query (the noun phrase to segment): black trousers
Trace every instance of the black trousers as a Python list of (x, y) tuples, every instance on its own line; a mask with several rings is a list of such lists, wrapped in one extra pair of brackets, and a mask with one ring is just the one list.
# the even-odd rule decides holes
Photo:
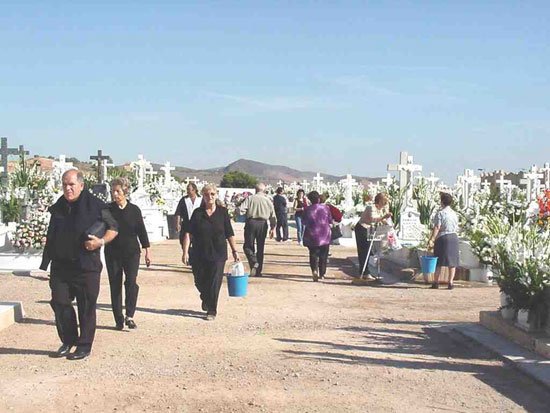
[[(83, 272), (79, 269), (70, 269), (60, 268), (53, 263), (49, 284), (50, 284), (52, 298), (50, 303), (55, 315), (57, 331), (61, 341), (68, 345), (76, 345), (82, 348), (91, 349), (94, 340), (96, 328), (96, 305), (100, 287), (100, 272)], [(79, 335), (76, 314), (71, 301), (76, 298), (80, 328)]]
[[(284, 241), (288, 240), (289, 236), (288, 220), (287, 215), (288, 214), (281, 214), (276, 216), (277, 220), (276, 229), (276, 240), (279, 241)], [(282, 233), (281, 235), (281, 231), (282, 229)]]
[(308, 246), (309, 252), (309, 257), (310, 267), (312, 271), (318, 271), (318, 275), (323, 278), (326, 273), (327, 263), (328, 259), (329, 249), (330, 245), (324, 245), (322, 246), (312, 247)]
[(368, 268), (365, 270), (365, 274), (360, 274), (363, 268), (367, 257), (368, 250), (372, 241), (368, 240), (369, 231), (358, 223), (355, 227), (355, 235), (358, 255), (359, 263), (359, 271), (360, 275), (368, 274)]
[(140, 260), (140, 252), (127, 257), (118, 257), (110, 254), (106, 254), (106, 263), (109, 279), (112, 309), (116, 324), (123, 324), (124, 318), (122, 308), (122, 294), (123, 272), (125, 276), (124, 284), (125, 294), (125, 302), (126, 316), (132, 318), (135, 314), (139, 289), (137, 282), (137, 278)]
[(251, 269), (256, 263), (258, 264), (257, 275), (261, 275), (263, 267), (265, 242), (268, 230), (268, 225), (266, 220), (262, 219), (247, 219), (244, 230), (244, 242), (243, 249)]
[(200, 294), (201, 301), (206, 305), (208, 314), (216, 315), (218, 302), (219, 294), (223, 279), (223, 272), (225, 264), (225, 261), (210, 261), (198, 260), (196, 259), (192, 265), (195, 285)]

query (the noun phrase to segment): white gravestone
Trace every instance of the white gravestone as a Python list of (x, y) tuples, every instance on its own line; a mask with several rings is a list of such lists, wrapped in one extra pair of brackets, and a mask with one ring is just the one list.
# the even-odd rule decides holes
[(359, 185), (358, 184), (357, 181), (353, 178), (351, 174), (347, 174), (345, 179), (341, 180), (340, 183), (344, 189), (344, 201), (343, 206), (345, 211), (349, 211), (354, 207), (353, 196), (353, 188)]
[(404, 207), (412, 206), (414, 173), (423, 171), (421, 165), (414, 164), (414, 160), (413, 156), (409, 156), (407, 152), (402, 151), (400, 154), (400, 160), (399, 164), (388, 164), (387, 169), (389, 171), (399, 171), (399, 185), (401, 190), (406, 188), (405, 199), (403, 203)]
[(406, 245), (417, 245), (421, 241), (426, 228), (420, 221), (420, 214), (415, 208), (411, 207), (406, 207), (401, 213), (399, 239)]
[(544, 175), (538, 171), (538, 169), (534, 164), (528, 172), (524, 172), (524, 179), (520, 179), (520, 184), (526, 185), (526, 190), (527, 202), (530, 203), (536, 199), (539, 191), (541, 187), (540, 181), (543, 179)]
[(315, 189), (319, 192), (322, 192), (323, 186), (322, 187), (322, 182), (324, 179), (325, 178), (321, 177), (320, 173), (316, 173), (318, 174), (313, 178), (314, 185), (313, 185)]
[(544, 185), (545, 189), (550, 189), (550, 163), (546, 162), (544, 165), (544, 167), (540, 169), (540, 172), (544, 174)]
[(475, 175), (473, 169), (465, 169), (463, 176), (459, 177), (459, 181), (461, 184), (461, 191), (463, 199), (464, 205), (467, 208), (472, 207), (473, 195), (479, 187), (480, 181), (481, 183), (481, 178)]

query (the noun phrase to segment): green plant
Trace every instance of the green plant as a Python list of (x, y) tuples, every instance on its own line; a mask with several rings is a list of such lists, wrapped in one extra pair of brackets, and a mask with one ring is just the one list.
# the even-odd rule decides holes
[(224, 174), (220, 183), (220, 187), (233, 188), (253, 188), (258, 182), (257, 178), (244, 172), (238, 171), (232, 171)]
[(20, 218), (21, 210), (22, 204), (21, 206), (21, 201), (12, 195), (9, 199), (3, 199), (0, 204), (2, 216), (3, 223), (14, 222), (19, 222)]
[(431, 188), (424, 180), (421, 180), (419, 184), (414, 187), (413, 192), (413, 197), (417, 202), (417, 207), (420, 214), (420, 222), (424, 225), (430, 225), (431, 217), (438, 205), (435, 192)]
[(401, 212), (406, 193), (407, 187), (403, 188), (399, 188), (399, 185), (391, 184), (385, 188), (386, 193), (389, 199), (389, 209), (392, 214), (394, 224), (396, 228), (400, 225)]

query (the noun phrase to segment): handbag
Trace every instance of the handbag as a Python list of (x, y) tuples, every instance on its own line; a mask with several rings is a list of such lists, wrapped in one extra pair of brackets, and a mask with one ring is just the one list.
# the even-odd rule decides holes
[(86, 231), (86, 234), (95, 236), (102, 239), (106, 232), (107, 227), (106, 226), (105, 222), (101, 221), (97, 221), (89, 227)]
[(340, 226), (341, 225), (335, 224), (331, 226), (331, 240), (335, 240), (343, 236)]

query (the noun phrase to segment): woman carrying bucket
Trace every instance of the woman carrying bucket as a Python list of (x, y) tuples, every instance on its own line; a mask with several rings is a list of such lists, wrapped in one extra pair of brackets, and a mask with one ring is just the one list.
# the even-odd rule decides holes
[(434, 282), (431, 287), (433, 290), (439, 288), (439, 280), (442, 268), (447, 266), (449, 274), (448, 289), (453, 289), (453, 282), (459, 259), (458, 233), (458, 216), (451, 207), (453, 200), (451, 194), (440, 192), (441, 208), (434, 217), (432, 222), (434, 227), (430, 238), (428, 242), (428, 250), (433, 248), (434, 254), (437, 258), (437, 265), (434, 277)]
[(231, 248), (234, 261), (240, 261), (236, 246), (234, 233), (227, 210), (217, 200), (217, 187), (213, 184), (207, 184), (202, 189), (203, 205), (194, 211), (189, 225), (183, 239), (183, 253), (182, 260), (185, 265), (189, 265), (189, 246), (192, 240), (193, 244), (192, 257), (192, 270), (194, 275), (195, 285), (199, 291), (202, 304), (202, 310), (207, 312), (205, 320), (214, 320), (216, 316), (219, 293), (222, 284), (224, 267), (227, 260), (227, 240)]

